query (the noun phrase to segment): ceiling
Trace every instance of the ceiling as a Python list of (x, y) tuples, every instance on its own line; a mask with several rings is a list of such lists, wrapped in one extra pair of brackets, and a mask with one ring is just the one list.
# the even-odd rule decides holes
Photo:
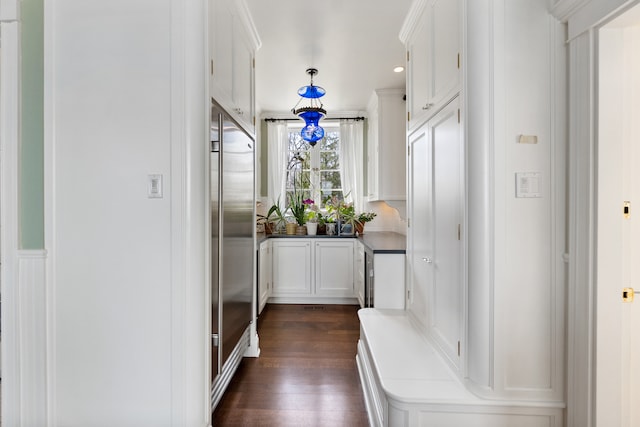
[(405, 72), (394, 73), (393, 68), (405, 64), (405, 50), (398, 37), (402, 25), (412, 0), (324, 0), (313, 2), (306, 0), (246, 0), (262, 44), (256, 55), (255, 77), (256, 81), (256, 100), (258, 111), (264, 115), (273, 114), (287, 114), (298, 101), (297, 89), (310, 83), (305, 70), (310, 67), (317, 68), (319, 72), (314, 78), (314, 84), (323, 87), (327, 93), (322, 99), (329, 116), (364, 111), (374, 88), (405, 88)]

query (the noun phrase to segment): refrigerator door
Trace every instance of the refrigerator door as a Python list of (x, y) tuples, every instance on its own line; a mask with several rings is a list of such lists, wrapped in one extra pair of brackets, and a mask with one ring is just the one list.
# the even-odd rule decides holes
[(214, 105), (211, 118), (211, 131), (212, 149), (210, 161), (211, 211), (211, 287), (212, 381), (224, 370), (224, 365), (252, 320), (252, 310), (255, 255), (254, 251), (255, 207), (254, 182), (254, 142), (225, 112)]
[(254, 141), (226, 115), (222, 114), (223, 131), (221, 141), (221, 205), (220, 209), (221, 219), (221, 266), (220, 299), (222, 307), (221, 326), (221, 366), (223, 366), (251, 321), (252, 313), (254, 259), (255, 198), (254, 189)]
[(220, 114), (215, 114), (211, 120), (211, 128), (210, 139), (211, 143), (210, 152), (209, 178), (210, 194), (210, 227), (211, 233), (210, 252), (211, 256), (210, 260), (211, 264), (211, 341), (211, 354), (212, 358), (211, 363), (211, 380), (213, 381), (220, 373), (219, 339), (220, 337), (220, 291), (219, 287), (220, 281), (219, 255), (220, 239), (220, 230), (219, 223), (220, 219), (219, 210), (220, 181), (219, 177), (220, 169), (220, 131), (222, 124)]

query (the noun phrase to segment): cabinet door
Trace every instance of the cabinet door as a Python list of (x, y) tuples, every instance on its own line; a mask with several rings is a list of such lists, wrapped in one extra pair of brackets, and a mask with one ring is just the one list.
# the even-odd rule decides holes
[(431, 42), (430, 51), (430, 75), (429, 102), (436, 107), (441, 106), (453, 97), (459, 91), (460, 83), (460, 62), (461, 18), (459, 0), (431, 0), (429, 14), (431, 31), (430, 38)]
[(228, 0), (210, 0), (209, 5), (209, 44), (211, 64), (210, 65), (210, 95), (223, 105), (228, 105), (232, 103), (233, 95), (233, 48), (234, 18), (232, 10), (232, 3)]
[(309, 239), (279, 239), (272, 242), (272, 271), (273, 279), (272, 296), (281, 296), (310, 295), (312, 291), (311, 286), (311, 244)]
[(430, 99), (429, 82), (430, 78), (429, 67), (429, 37), (428, 14), (429, 8), (425, 7), (417, 23), (414, 31), (408, 42), (407, 51), (407, 77), (408, 99), (408, 110), (411, 124), (421, 120), (426, 114), (429, 108)]
[(315, 242), (315, 277), (316, 295), (338, 297), (354, 297), (353, 260), (353, 241), (342, 241), (332, 240), (324, 242)]
[(364, 248), (363, 244), (358, 240), (355, 244), (354, 251), (355, 256), (354, 263), (354, 284), (356, 292), (356, 296), (361, 307), (365, 307), (365, 269), (364, 252)]
[(457, 366), (459, 362), (458, 345), (462, 335), (462, 269), (463, 263), (462, 248), (463, 186), (462, 182), (463, 160), (462, 138), (458, 118), (458, 99), (456, 98), (430, 121), (430, 136), (432, 143), (432, 186), (433, 202), (432, 207), (433, 251), (433, 285), (431, 291), (432, 298), (431, 323), (432, 334), (453, 363)]
[(429, 0), (419, 19), (415, 29), (408, 41), (408, 103), (410, 127), (418, 124), (432, 116), (444, 106), (460, 90), (460, 53), (461, 27), (460, 0)]
[(418, 319), (429, 319), (428, 329), (430, 334), (455, 366), (459, 366), (458, 344), (462, 336), (463, 259), (462, 234), (463, 202), (463, 153), (457, 97), (410, 137), (410, 210), (411, 226), (409, 232), (408, 280), (411, 292), (409, 306)]
[(378, 126), (378, 105), (376, 101), (368, 113), (367, 155), (367, 196), (369, 201), (379, 200), (378, 193), (379, 164), (378, 149), (379, 145)]
[(253, 84), (253, 53), (246, 40), (244, 32), (238, 21), (234, 28), (234, 38), (233, 67), (234, 71), (233, 82), (233, 99), (235, 108), (233, 112), (237, 115), (237, 119), (245, 124), (252, 130), (254, 126), (253, 119), (254, 115)]
[(265, 241), (260, 244), (258, 275), (259, 279), (258, 284), (258, 293), (259, 297), (258, 314), (260, 314), (267, 302), (271, 292), (272, 270), (271, 243), (270, 241)]

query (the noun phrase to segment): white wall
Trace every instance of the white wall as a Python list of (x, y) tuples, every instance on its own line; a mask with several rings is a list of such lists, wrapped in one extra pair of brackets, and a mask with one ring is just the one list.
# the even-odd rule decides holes
[[(565, 37), (562, 28), (548, 12), (546, 2), (525, 0), (468, 2), (467, 73), (466, 77), (467, 129), (469, 262), (468, 267), (468, 375), (472, 388), (479, 394), (494, 398), (564, 401), (564, 269), (563, 256), (565, 249), (564, 218), (566, 214), (564, 169), (566, 148), (564, 99)], [(541, 198), (516, 198), (516, 172), (540, 172)], [(518, 144), (518, 135), (536, 135), (538, 144)]]
[[(204, 77), (204, 1), (152, 0), (76, 1), (58, 0), (47, 9), (46, 134), (48, 179), (47, 198), (47, 246), (51, 253), (52, 367), (53, 423), (66, 426), (114, 425), (125, 426), (207, 425), (207, 404), (204, 257), (204, 197), (207, 114)], [(156, 200), (147, 197), (148, 174), (162, 174), (164, 197)]]

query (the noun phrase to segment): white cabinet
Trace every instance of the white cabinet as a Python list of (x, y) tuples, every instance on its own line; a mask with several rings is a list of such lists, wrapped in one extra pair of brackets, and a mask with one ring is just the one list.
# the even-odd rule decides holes
[(356, 296), (361, 307), (365, 307), (365, 254), (363, 242), (357, 241), (354, 247), (354, 258), (353, 269), (354, 285)]
[(353, 272), (354, 246), (353, 242), (334, 239), (321, 240), (315, 241), (315, 294), (320, 296), (339, 297), (354, 297), (354, 276)]
[(272, 296), (291, 296), (310, 295), (312, 292), (312, 260), (311, 256), (312, 248), (310, 239), (274, 239), (272, 242), (272, 248), (273, 260), (272, 258), (273, 277)]
[(407, 108), (409, 125), (410, 129), (427, 119), (438, 111), (459, 92), (461, 84), (460, 62), (461, 44), (461, 11), (460, 0), (426, 0), (414, 3), (412, 14), (416, 18), (407, 22), (400, 35), (407, 49)]
[(254, 62), (255, 52), (260, 45), (260, 41), (255, 30), (250, 24), (251, 20), (243, 0), (209, 0), (209, 40), (210, 70), (210, 95), (228, 111), (231, 115), (251, 132), (255, 130), (254, 71)]
[(322, 238), (271, 238), (271, 245), (272, 284), (270, 295), (266, 298), (275, 303), (354, 303), (356, 296), (354, 286), (354, 239)]
[(259, 264), (258, 269), (258, 314), (261, 313), (271, 294), (272, 280), (272, 257), (271, 255), (272, 247), (270, 239), (260, 243), (258, 260)]
[(411, 223), (409, 234), (409, 261), (411, 266), (409, 306), (423, 321), (428, 333), (439, 345), (453, 366), (460, 367), (460, 344), (463, 334), (463, 280), (462, 261), (464, 257), (461, 237), (463, 221), (463, 202), (464, 198), (463, 175), (464, 162), (461, 126), (459, 121), (458, 98), (455, 98), (437, 114), (410, 136), (410, 171), (409, 175), (410, 197), (409, 216)]
[(404, 89), (378, 89), (373, 93), (368, 106), (367, 165), (367, 201), (381, 201), (394, 202), (401, 201), (403, 206), (406, 199), (405, 172), (406, 159), (405, 154), (405, 102), (403, 98), (405, 93)]

